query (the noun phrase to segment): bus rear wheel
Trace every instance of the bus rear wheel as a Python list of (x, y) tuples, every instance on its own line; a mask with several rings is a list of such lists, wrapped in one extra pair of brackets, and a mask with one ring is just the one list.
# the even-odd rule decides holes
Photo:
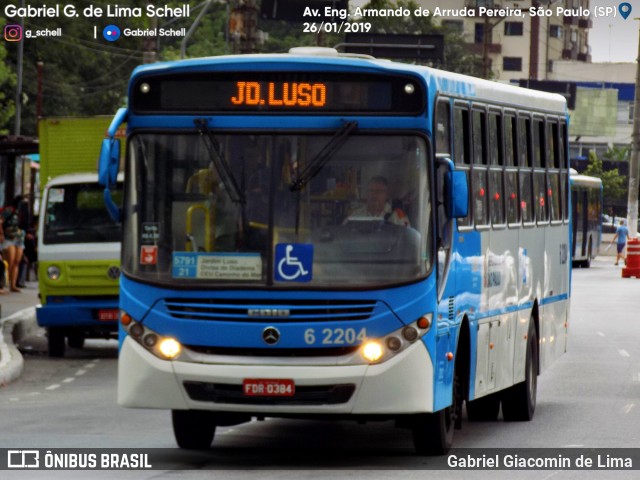
[(172, 410), (172, 422), (175, 439), (179, 447), (184, 449), (201, 450), (210, 448), (212, 442), (214, 437), (216, 426), (213, 412), (193, 410)]
[(528, 421), (532, 419), (535, 411), (537, 390), (538, 350), (538, 343), (536, 331), (534, 326), (533, 319), (531, 319), (528, 330), (525, 369), (525, 380), (505, 390), (502, 400), (502, 405), (503, 417), (505, 421)]

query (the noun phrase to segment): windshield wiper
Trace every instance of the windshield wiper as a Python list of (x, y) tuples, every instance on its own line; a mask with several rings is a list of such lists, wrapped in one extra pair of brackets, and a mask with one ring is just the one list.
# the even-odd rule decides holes
[(223, 159), (219, 142), (208, 128), (206, 119), (195, 119), (194, 123), (199, 133), (205, 144), (215, 168), (229, 196), (234, 203), (244, 205), (246, 202), (245, 196), (239, 186), (228, 164)]
[(356, 120), (344, 124), (334, 135), (330, 140), (302, 171), (296, 179), (292, 181), (289, 187), (291, 192), (301, 191), (322, 169), (333, 157), (348, 139), (352, 131), (356, 129), (358, 124)]

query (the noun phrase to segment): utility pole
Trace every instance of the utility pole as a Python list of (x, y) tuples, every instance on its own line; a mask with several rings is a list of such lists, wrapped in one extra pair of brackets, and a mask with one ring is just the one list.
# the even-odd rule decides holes
[(491, 69), (489, 53), (490, 45), (490, 40), (492, 33), (493, 29), (505, 19), (505, 17), (499, 18), (496, 22), (492, 24), (489, 20), (489, 16), (485, 15), (484, 17), (483, 30), (483, 48), (482, 52), (483, 64), (483, 78), (490, 79)]
[(37, 90), (36, 113), (36, 126), (38, 136), (39, 134), (39, 121), (43, 116), (42, 112), (43, 94), (43, 69), (44, 63), (41, 61), (37, 61)]
[[(16, 93), (15, 98), (15, 114), (14, 135), (19, 136), (21, 133), (21, 121), (22, 99), (23, 73), (24, 39), (19, 41), (17, 46), (18, 50), (17, 65), (17, 69), (16, 73), (17, 77)], [(24, 18), (20, 17), (21, 32), (24, 30)], [(25, 8), (25, 4), (24, 0), (21, 0), (20, 8)]]
[[(143, 64), (155, 63), (157, 60), (157, 43), (156, 38), (152, 37), (148, 37), (143, 39)], [(156, 16), (152, 16), (151, 21), (150, 28), (157, 32), (158, 24), (158, 20)], [(154, 5), (152, 4), (156, 3), (152, 0), (148, 0), (148, 4)]]
[[(638, 205), (638, 197), (639, 193), (638, 182), (638, 170), (640, 158), (640, 28), (639, 30), (639, 36), (638, 55), (636, 61), (636, 78), (635, 87), (634, 112), (632, 138), (632, 148), (629, 169), (628, 211), (627, 216), (630, 238), (635, 239), (637, 235)], [(640, 18), (635, 19), (640, 21)]]
[(258, 8), (255, 0), (236, 0), (232, 9), (230, 23), (230, 31), (234, 41), (234, 53), (239, 53), (244, 54), (249, 53), (253, 53), (257, 51), (258, 35), (257, 27), (258, 17)]

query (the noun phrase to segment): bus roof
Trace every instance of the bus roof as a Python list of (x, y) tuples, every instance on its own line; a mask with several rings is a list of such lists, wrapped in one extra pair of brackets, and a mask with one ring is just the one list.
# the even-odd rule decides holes
[(602, 181), (600, 178), (583, 175), (578, 174), (574, 175), (572, 172), (570, 176), (570, 181), (572, 185), (585, 186), (595, 188), (602, 188)]
[(562, 114), (566, 114), (566, 99), (561, 95), (533, 90), (445, 71), (423, 66), (407, 64), (358, 55), (340, 54), (333, 49), (317, 49), (292, 49), (292, 53), (278, 54), (253, 54), (218, 56), (148, 64), (137, 67), (132, 74), (130, 84), (136, 77), (149, 75), (199, 71), (226, 71), (232, 67), (234, 71), (256, 71), (256, 61), (261, 63), (259, 71), (284, 71), (294, 69), (298, 71), (312, 71), (317, 70), (338, 72), (346, 68), (372, 73), (401, 73), (417, 75), (423, 79), (432, 98), (437, 94), (443, 94), (455, 98), (463, 98), (469, 100), (488, 101), (494, 103)]

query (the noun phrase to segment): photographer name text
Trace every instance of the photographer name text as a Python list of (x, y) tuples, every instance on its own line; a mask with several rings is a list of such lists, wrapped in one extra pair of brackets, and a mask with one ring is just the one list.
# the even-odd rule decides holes
[(4, 9), (4, 15), (9, 18), (56, 18), (65, 17), (72, 18), (76, 17), (93, 18), (128, 18), (157, 17), (161, 18), (186, 17), (190, 17), (190, 7), (187, 3), (176, 7), (149, 5), (143, 7), (132, 7), (100, 4), (100, 6), (93, 5), (89, 5), (85, 7), (80, 7), (70, 4), (61, 5), (59, 4), (49, 6), (45, 5), (35, 7), (31, 5), (20, 7), (13, 5), (7, 5)]

